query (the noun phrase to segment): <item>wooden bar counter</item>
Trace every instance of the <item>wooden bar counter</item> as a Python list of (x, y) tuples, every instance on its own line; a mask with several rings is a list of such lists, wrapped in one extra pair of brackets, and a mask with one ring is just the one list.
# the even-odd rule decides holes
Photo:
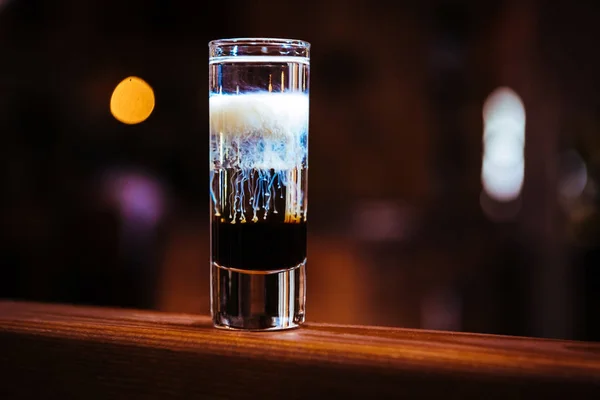
[(401, 399), (429, 398), (434, 399), (600, 399), (600, 344), (579, 342), (359, 326), (344, 326), (310, 323), (297, 330), (267, 333), (224, 331), (213, 329), (209, 317), (145, 311), (0, 301), (0, 399), (310, 399), (314, 398)]

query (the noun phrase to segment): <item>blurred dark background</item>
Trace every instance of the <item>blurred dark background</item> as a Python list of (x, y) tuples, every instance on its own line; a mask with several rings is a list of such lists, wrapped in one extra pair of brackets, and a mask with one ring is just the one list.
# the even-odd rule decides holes
[[(209, 284), (207, 42), (212, 39), (245, 36), (291, 37), (311, 41), (310, 206), (308, 320), (591, 340), (600, 340), (600, 246), (598, 181), (600, 174), (600, 62), (598, 49), (600, 6), (595, 1), (405, 1), (395, 3), (381, 0), (280, 2), (232, 0), (218, 3), (158, 0), (0, 0), (0, 140), (1, 184), (0, 298), (156, 309), (179, 312), (207, 313)], [(510, 88), (521, 99), (526, 115), (523, 186), (510, 186), (511, 174), (499, 175), (494, 182), (514, 194), (508, 199), (489, 194), (482, 183), (483, 105), (490, 94), (500, 87)], [(139, 76), (153, 87), (157, 105), (148, 120), (136, 125), (121, 124), (110, 113), (109, 102), (116, 85), (128, 76)], [(510, 148), (499, 151), (506, 158), (517, 154)]]

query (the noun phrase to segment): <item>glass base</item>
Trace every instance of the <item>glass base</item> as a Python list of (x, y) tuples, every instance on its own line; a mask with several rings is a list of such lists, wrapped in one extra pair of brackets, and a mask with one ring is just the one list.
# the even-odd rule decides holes
[(251, 271), (227, 268), (212, 262), (211, 271), (212, 280), (211, 293), (211, 310), (214, 326), (218, 328), (262, 331), (287, 329), (296, 328), (304, 322), (305, 316), (305, 276), (306, 260), (293, 268), (274, 271)]

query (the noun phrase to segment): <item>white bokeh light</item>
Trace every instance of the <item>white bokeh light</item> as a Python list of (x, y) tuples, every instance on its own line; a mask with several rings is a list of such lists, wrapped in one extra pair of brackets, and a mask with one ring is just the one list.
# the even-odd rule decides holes
[(494, 200), (502, 202), (510, 202), (519, 196), (523, 185), (524, 177), (525, 113), (523, 103), (517, 94), (510, 88), (502, 87), (495, 90), (487, 99), (483, 108), (484, 129), (483, 140), (482, 185), (487, 195)]

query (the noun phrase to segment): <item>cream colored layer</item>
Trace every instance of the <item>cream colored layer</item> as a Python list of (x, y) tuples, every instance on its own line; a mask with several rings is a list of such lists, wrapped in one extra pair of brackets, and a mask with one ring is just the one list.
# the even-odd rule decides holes
[(236, 95), (213, 95), (209, 98), (211, 134), (243, 138), (258, 137), (266, 139), (281, 140), (285, 142), (298, 138), (308, 130), (309, 102), (308, 95), (301, 93), (288, 93), (258, 92)]

